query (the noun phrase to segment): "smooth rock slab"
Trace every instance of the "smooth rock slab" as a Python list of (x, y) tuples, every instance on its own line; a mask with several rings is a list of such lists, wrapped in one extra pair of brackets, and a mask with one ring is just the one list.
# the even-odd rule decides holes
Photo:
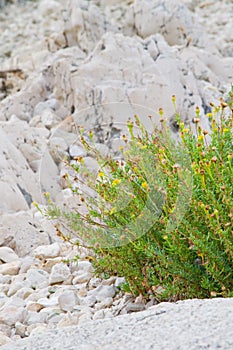
[(218, 298), (210, 300), (188, 300), (175, 303), (162, 303), (145, 311), (133, 314), (120, 316), (115, 318), (86, 322), (82, 325), (69, 327), (63, 329), (55, 330), (38, 334), (34, 333), (32, 338), (17, 341), (16, 343), (3, 346), (0, 350), (43, 350), (47, 349), (54, 350), (95, 350), (99, 349), (104, 350), (118, 350), (122, 349), (133, 350), (149, 350), (153, 349), (158, 350), (200, 350), (209, 349), (214, 350), (220, 349), (229, 350), (233, 348), (233, 329), (232, 325), (233, 315), (233, 298), (224, 299)]

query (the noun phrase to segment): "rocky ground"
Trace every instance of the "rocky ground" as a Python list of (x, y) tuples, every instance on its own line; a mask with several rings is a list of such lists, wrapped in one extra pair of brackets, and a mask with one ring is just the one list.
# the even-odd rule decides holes
[[(26, 1), (0, 1), (0, 117), (0, 345), (35, 334), (42, 329), (51, 329), (80, 324), (92, 319), (111, 318), (121, 314), (144, 310), (156, 302), (152, 299), (146, 304), (140, 297), (135, 300), (129, 295), (119, 293), (122, 277), (101, 280), (95, 277), (85, 249), (78, 251), (60, 240), (52, 224), (43, 217), (32, 204), (33, 200), (44, 206), (43, 192), (50, 192), (53, 200), (59, 205), (72, 199), (72, 195), (61, 177), (68, 171), (62, 160), (65, 156), (72, 163), (76, 157), (82, 156), (88, 167), (94, 167), (95, 162), (82, 148), (77, 135), (77, 125), (82, 125), (88, 130), (93, 129), (97, 135), (96, 144), (102, 152), (117, 152), (127, 119), (137, 113), (144, 122), (148, 124), (148, 114), (158, 121), (158, 110), (162, 105), (175, 133), (174, 114), (170, 96), (176, 93), (178, 109), (184, 121), (190, 123), (195, 113), (195, 105), (200, 106), (202, 126), (210, 128), (203, 112), (209, 112), (209, 101), (216, 102), (221, 94), (227, 94), (233, 79), (233, 38), (232, 25), (233, 1), (149, 0), (48, 0)], [(79, 255), (78, 263), (66, 263), (77, 254)]]

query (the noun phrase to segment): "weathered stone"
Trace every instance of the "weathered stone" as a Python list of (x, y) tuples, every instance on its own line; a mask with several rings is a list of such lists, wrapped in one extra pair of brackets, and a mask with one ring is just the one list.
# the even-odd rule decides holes
[(11, 248), (7, 247), (0, 247), (0, 260), (1, 260), (6, 263), (11, 262), (15, 260), (18, 260), (19, 257), (17, 255)]
[(5, 275), (17, 275), (17, 272), (18, 274), (20, 268), (21, 262), (20, 260), (14, 260), (14, 261), (0, 265), (0, 274)]
[(77, 296), (75, 292), (71, 290), (67, 290), (60, 295), (58, 299), (59, 305), (61, 309), (62, 310), (68, 312), (68, 311), (72, 311), (75, 305), (79, 303), (78, 297)]
[(113, 285), (107, 286), (109, 285), (100, 285), (95, 289), (88, 292), (88, 295), (94, 296), (98, 302), (101, 302), (105, 300), (105, 299), (110, 297), (110, 298), (114, 297), (116, 293), (115, 289)]
[(45, 271), (41, 269), (29, 269), (27, 272), (26, 277), (26, 281), (29, 287), (33, 289), (40, 289), (49, 285), (49, 274)]
[(52, 284), (64, 282), (66, 280), (71, 276), (70, 270), (69, 270), (68, 266), (63, 263), (58, 263), (52, 267), (51, 273), (49, 279), (49, 283)]
[(33, 254), (36, 258), (43, 259), (54, 258), (59, 256), (60, 252), (60, 247), (58, 243), (56, 242), (50, 245), (45, 245), (37, 247), (33, 252)]
[(0, 323), (3, 323), (9, 326), (14, 326), (17, 321), (22, 322), (23, 322), (24, 318), (24, 312), (25, 314), (24, 307), (25, 303), (22, 299), (15, 297), (13, 297), (5, 303), (5, 305), (0, 308)]

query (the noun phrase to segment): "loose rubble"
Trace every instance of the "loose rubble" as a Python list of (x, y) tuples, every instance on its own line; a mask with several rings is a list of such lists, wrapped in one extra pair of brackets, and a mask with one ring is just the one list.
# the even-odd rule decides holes
[[(63, 180), (64, 174), (69, 171), (63, 161), (76, 162), (76, 157), (83, 157), (88, 168), (96, 168), (96, 161), (83, 149), (77, 134), (77, 125), (96, 132), (96, 145), (101, 153), (117, 152), (122, 143), (121, 136), (128, 118), (138, 114), (146, 126), (150, 127), (149, 114), (158, 122), (158, 109), (162, 106), (175, 134), (174, 112), (171, 97), (175, 93), (177, 97), (177, 107), (185, 123), (191, 123), (196, 104), (200, 107), (201, 123), (208, 131), (209, 125), (203, 114), (209, 111), (209, 101), (216, 102), (221, 93), (227, 93), (233, 79), (233, 41), (232, 22), (233, 4), (231, 0), (216, 1), (184, 0), (177, 1), (165, 0), (67, 0), (7, 1), (1, 0), (0, 5), (0, 174), (0, 345), (46, 330), (84, 323), (88, 320), (114, 317), (121, 314), (141, 311), (150, 307), (157, 301), (153, 298), (147, 302), (121, 291), (121, 286), (124, 282), (123, 276), (115, 276), (106, 280), (95, 277), (88, 250), (72, 247), (58, 237), (52, 223), (45, 219), (33, 206), (33, 201), (45, 206), (44, 192), (49, 192), (53, 200), (59, 205), (72, 201), (72, 194)], [(71, 262), (76, 255), (80, 256), (77, 262)]]

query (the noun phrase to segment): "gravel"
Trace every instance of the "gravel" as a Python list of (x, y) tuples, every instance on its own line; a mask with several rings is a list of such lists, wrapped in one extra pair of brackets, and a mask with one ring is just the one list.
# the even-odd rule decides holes
[(182, 301), (175, 303), (161, 303), (146, 310), (141, 312), (124, 315), (109, 319), (89, 321), (79, 326), (74, 326), (35, 334), (28, 338), (2, 346), (0, 350), (85, 350), (119, 350), (124, 349), (131, 350), (147, 350), (152, 349), (165, 350), (172, 350), (185, 349), (194, 350), (209, 349), (213, 350), (218, 349), (233, 350), (233, 298), (224, 299), (222, 298), (208, 300), (201, 300), (197, 299)]

